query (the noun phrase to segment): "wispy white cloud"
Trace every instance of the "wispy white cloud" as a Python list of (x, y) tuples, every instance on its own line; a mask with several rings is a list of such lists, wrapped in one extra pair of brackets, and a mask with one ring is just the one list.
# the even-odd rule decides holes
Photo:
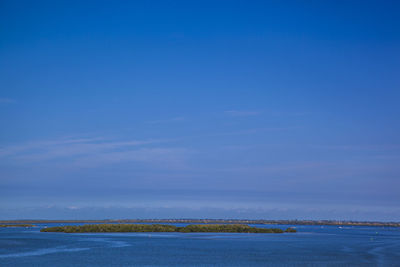
[(260, 111), (240, 110), (228, 110), (223, 112), (225, 113), (225, 114), (236, 117), (240, 117), (255, 116), (260, 115), (261, 113)]
[(304, 111), (287, 111), (267, 110), (262, 110), (264, 111), (258, 110), (227, 110), (223, 112), (226, 113), (224, 114), (234, 117), (242, 117), (257, 116), (263, 114), (268, 116), (281, 117), (298, 117), (305, 116), (311, 114), (310, 112)]
[(187, 153), (187, 149), (164, 147), (153, 147), (157, 144), (169, 142), (165, 140), (127, 140), (123, 141), (115, 140), (109, 140), (101, 138), (66, 138), (68, 139), (53, 140), (27, 143), (18, 145), (4, 147), (0, 149), (0, 158), (7, 159), (11, 159), (26, 162), (44, 162), (54, 160), (62, 160), (67, 163), (79, 166), (86, 166), (91, 167), (103, 164), (110, 164), (131, 161), (169, 166), (177, 166), (182, 165)]
[(242, 135), (255, 134), (264, 132), (268, 132), (283, 131), (299, 129), (301, 127), (297, 127), (293, 126), (294, 127), (270, 127), (254, 128), (241, 130), (229, 132), (224, 132), (206, 135), (209, 136), (223, 136), (238, 135)]
[(371, 144), (367, 144), (369, 145), (333, 145), (315, 146), (316, 148), (323, 149), (334, 150), (353, 151), (357, 151), (355, 150), (364, 151), (381, 151), (398, 150), (400, 149), (400, 145), (398, 144), (381, 144), (377, 145)]
[[(400, 168), (390, 163), (370, 163), (367, 167), (365, 164), (354, 161), (344, 161), (340, 162), (336, 161), (305, 161), (303, 162), (285, 162), (270, 164), (251, 166), (240, 166), (228, 168), (218, 168), (212, 171), (217, 172), (239, 174), (251, 176), (252, 175), (257, 176), (257, 175), (273, 177), (280, 177), (279, 180), (283, 177), (302, 177), (302, 182), (314, 182), (317, 184), (325, 183), (327, 181), (335, 181), (335, 183), (349, 181), (356, 183), (361, 183), (365, 184), (368, 179), (372, 177), (372, 181), (378, 175), (390, 173), (399, 173)], [(349, 180), (350, 177), (363, 177), (363, 180)], [(297, 181), (297, 179), (293, 179), (294, 185)], [(284, 181), (288, 182), (291, 178)]]
[(63, 139), (31, 142), (28, 142), (20, 144), (5, 146), (0, 148), (0, 157), (14, 156), (18, 156), (20, 154), (25, 154), (39, 149), (46, 150), (52, 147), (56, 147), (66, 145), (64, 146), (83, 143), (89, 143), (104, 140), (101, 138), (61, 138)]
[(305, 116), (311, 114), (310, 112), (302, 111), (270, 111), (267, 113), (273, 116), (282, 117), (290, 117)]
[(103, 152), (95, 154), (88, 154), (84, 156), (79, 158), (80, 159), (74, 163), (78, 166), (82, 166), (91, 167), (100, 166), (104, 164), (109, 164), (125, 162), (134, 162), (142, 164), (169, 168), (170, 169), (186, 169), (186, 159), (190, 151), (186, 149), (182, 148), (159, 148), (146, 148), (134, 149), (123, 151), (113, 151)]
[(1, 98), (0, 96), (0, 104), (4, 104), (15, 103), (15, 100), (10, 98)]
[(183, 117), (173, 117), (173, 118), (158, 120), (148, 121), (147, 123), (151, 124), (155, 124), (170, 123), (180, 122), (185, 121), (185, 118)]

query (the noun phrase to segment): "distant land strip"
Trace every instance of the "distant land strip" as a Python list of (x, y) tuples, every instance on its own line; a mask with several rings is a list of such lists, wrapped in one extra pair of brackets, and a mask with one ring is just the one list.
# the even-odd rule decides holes
[(36, 225), (28, 224), (0, 224), (0, 227), (33, 227)]
[(400, 222), (388, 222), (366, 221), (350, 221), (328, 220), (256, 220), (234, 219), (116, 219), (94, 220), (43, 220), (28, 219), (24, 220), (0, 220), (0, 224), (27, 224), (50, 223), (192, 223), (215, 224), (269, 224), (276, 225), (274, 224), (287, 225), (323, 225), (346, 226), (373, 226), (396, 227), (400, 227)]

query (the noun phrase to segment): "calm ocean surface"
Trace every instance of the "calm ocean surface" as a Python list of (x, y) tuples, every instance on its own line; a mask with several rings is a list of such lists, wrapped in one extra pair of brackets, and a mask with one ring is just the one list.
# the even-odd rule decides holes
[[(33, 228), (0, 228), (0, 266), (304, 266), (400, 266), (400, 228), (372, 227), (303, 226), (295, 226), (299, 233), (271, 234), (189, 233), (122, 233), (88, 234), (39, 233), (41, 228), (47, 226), (55, 226), (61, 224), (40, 224)], [(252, 225), (259, 227), (279, 227), (286, 230), (287, 225), (270, 226), (266, 225)]]

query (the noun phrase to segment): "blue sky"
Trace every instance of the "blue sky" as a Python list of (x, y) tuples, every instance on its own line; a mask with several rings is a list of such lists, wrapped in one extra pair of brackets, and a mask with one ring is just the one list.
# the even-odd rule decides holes
[(224, 218), (400, 220), (400, 104), (400, 21), (398, 17), (400, 5), (394, 1), (129, 1), (1, 1), (0, 9), (0, 219), (28, 218), (61, 219), (125, 218)]

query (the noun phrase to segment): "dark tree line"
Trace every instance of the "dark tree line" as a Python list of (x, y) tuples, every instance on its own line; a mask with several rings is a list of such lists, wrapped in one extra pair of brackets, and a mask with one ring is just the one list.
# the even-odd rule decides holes
[(190, 225), (184, 227), (180, 227), (172, 225), (154, 224), (96, 224), (92, 225), (68, 226), (61, 226), (45, 228), (41, 229), (41, 232), (53, 232), (76, 233), (89, 233), (118, 232), (179, 232), (184, 233), (207, 232), (243, 233), (273, 233), (296, 232), (295, 228), (287, 228), (285, 231), (279, 228), (259, 228), (241, 224), (212, 224)]

